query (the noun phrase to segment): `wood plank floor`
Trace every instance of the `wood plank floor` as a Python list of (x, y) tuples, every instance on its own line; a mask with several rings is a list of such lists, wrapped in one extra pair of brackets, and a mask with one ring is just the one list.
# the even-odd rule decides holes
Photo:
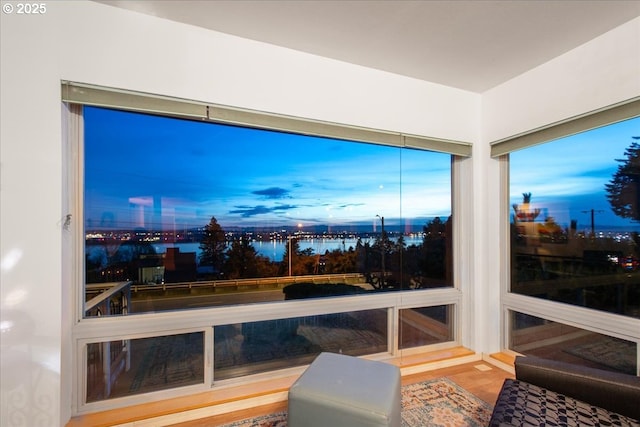
[[(446, 377), (481, 399), (493, 405), (496, 399), (505, 378), (514, 378), (512, 374), (486, 362), (478, 361), (406, 376), (402, 378), (402, 385), (410, 384), (437, 378)], [(266, 405), (244, 410), (186, 422), (172, 425), (174, 427), (203, 427), (216, 426), (248, 418), (286, 410), (287, 406), (286, 401), (274, 404)]]

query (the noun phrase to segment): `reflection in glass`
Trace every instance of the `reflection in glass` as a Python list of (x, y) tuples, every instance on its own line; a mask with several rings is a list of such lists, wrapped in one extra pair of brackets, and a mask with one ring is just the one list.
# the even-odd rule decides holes
[(204, 383), (203, 332), (193, 333), (97, 343), (87, 344), (87, 402), (91, 402), (185, 386)]
[(575, 364), (637, 375), (637, 343), (604, 335), (526, 314), (510, 311), (510, 349), (523, 354), (570, 362)]
[(84, 202), (86, 299), (85, 317), (115, 315), (283, 300), (290, 296), (282, 290), (293, 283), (336, 285), (332, 290), (311, 291), (305, 297), (355, 293), (421, 289), (453, 286), (451, 198), (451, 155), (447, 154), (163, 117), (91, 107), (84, 107)]
[(399, 310), (400, 328), (399, 349), (404, 349), (446, 342), (454, 340), (453, 305), (442, 306), (424, 307)]
[(321, 352), (340, 353), (355, 356), (378, 353), (387, 351), (387, 309), (382, 309), (371, 310), (283, 319), (218, 326), (214, 326), (214, 380), (221, 380), (278, 369), (309, 364)]
[(637, 131), (640, 127), (640, 117), (516, 152), (510, 153), (511, 257), (511, 292), (633, 317), (640, 317), (640, 223), (640, 147), (637, 140)]

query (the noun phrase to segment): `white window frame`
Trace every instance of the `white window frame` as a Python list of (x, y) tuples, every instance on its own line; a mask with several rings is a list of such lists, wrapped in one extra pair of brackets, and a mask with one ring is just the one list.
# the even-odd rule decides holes
[(500, 241), (503, 242), (500, 253), (501, 263), (501, 343), (503, 353), (518, 354), (509, 348), (510, 344), (511, 320), (510, 312), (514, 311), (625, 340), (635, 342), (637, 346), (637, 375), (640, 375), (640, 320), (632, 317), (517, 294), (510, 292), (511, 269), (510, 244), (510, 217), (509, 152), (522, 149), (618, 122), (640, 116), (640, 98), (634, 98), (627, 101), (541, 128), (492, 143), (492, 157), (498, 158), (500, 171)]
[[(70, 108), (65, 118), (68, 138), (73, 139), (66, 144), (69, 169), (70, 203), (73, 218), (84, 219), (83, 210), (83, 122), (80, 104), (114, 108), (121, 106), (128, 111), (142, 111), (155, 114), (234, 124), (279, 130), (401, 147), (425, 149), (453, 154), (451, 172), (453, 228), (454, 287), (369, 295), (255, 304), (248, 310), (244, 307), (233, 306), (96, 318), (85, 318), (84, 313), (84, 249), (83, 220), (72, 221), (69, 228), (73, 237), (71, 253), (66, 255), (72, 265), (74, 302), (74, 326), (72, 330), (72, 356), (74, 395), (72, 413), (76, 415), (197, 393), (230, 384), (249, 382), (257, 378), (269, 378), (301, 372), (304, 367), (265, 373), (237, 379), (215, 382), (213, 367), (213, 327), (219, 325), (384, 308), (388, 309), (388, 351), (367, 358), (386, 359), (429, 349), (444, 348), (460, 345), (463, 330), (470, 321), (469, 315), (463, 315), (470, 303), (463, 293), (461, 283), (469, 282), (471, 271), (461, 269), (460, 257), (471, 254), (472, 243), (469, 238), (462, 240), (462, 231), (472, 228), (471, 195), (467, 190), (463, 198), (462, 186), (471, 187), (471, 161), (465, 157), (471, 155), (471, 145), (467, 143), (314, 121), (149, 95), (63, 82), (63, 103)], [(201, 331), (205, 334), (204, 384), (202, 384), (86, 403), (86, 347), (91, 343), (152, 337)], [(403, 351), (398, 350), (399, 309), (434, 306), (453, 305), (454, 341)]]

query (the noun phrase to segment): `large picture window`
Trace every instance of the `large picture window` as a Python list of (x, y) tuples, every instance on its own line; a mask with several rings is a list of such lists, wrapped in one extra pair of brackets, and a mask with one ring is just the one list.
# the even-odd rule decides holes
[(74, 331), (78, 405), (79, 413), (204, 391), (221, 384), (271, 375), (272, 371), (301, 368), (322, 351), (385, 358), (424, 351), (425, 346), (456, 346), (458, 341), (461, 294), (454, 286), (454, 223), (454, 176), (460, 177), (470, 144), (292, 117), (70, 83), (62, 83), (63, 100), (68, 103), (69, 159), (78, 160), (71, 180), (83, 224), (73, 224), (81, 269), (77, 271), (79, 311)]
[(635, 118), (510, 153), (511, 292), (640, 319), (640, 160), (640, 118)]
[(84, 106), (85, 316), (93, 317), (342, 295), (360, 295), (392, 290), (411, 290), (453, 286), (451, 179), (451, 154), (356, 142)]

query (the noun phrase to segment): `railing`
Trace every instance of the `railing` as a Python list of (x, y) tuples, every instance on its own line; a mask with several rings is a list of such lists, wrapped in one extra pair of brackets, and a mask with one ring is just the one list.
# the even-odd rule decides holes
[(130, 290), (131, 281), (119, 282), (93, 284), (86, 284), (86, 292), (100, 292), (94, 297), (85, 303), (85, 314), (95, 310), (97, 315), (125, 314), (130, 301)]
[[(129, 371), (131, 365), (130, 340), (120, 340), (112, 342), (108, 341), (88, 346), (87, 351), (87, 367), (89, 372), (100, 372), (101, 375), (93, 375), (94, 384), (89, 384), (91, 390), (100, 385), (102, 389), (103, 396), (109, 397), (114, 386), (120, 374), (124, 371)], [(131, 292), (130, 288), (132, 281), (86, 285), (86, 292), (98, 292), (100, 293), (85, 303), (85, 313), (89, 316), (127, 315), (131, 300)]]
[(258, 278), (205, 281), (155, 284), (137, 284), (130, 286), (133, 292), (162, 289), (163, 291), (174, 289), (211, 288), (222, 288), (271, 287), (281, 287), (292, 284), (301, 283), (326, 284), (340, 283), (351, 284), (362, 284), (366, 283), (365, 276), (360, 273), (347, 273), (343, 274), (312, 275), (300, 276), (291, 276)]

